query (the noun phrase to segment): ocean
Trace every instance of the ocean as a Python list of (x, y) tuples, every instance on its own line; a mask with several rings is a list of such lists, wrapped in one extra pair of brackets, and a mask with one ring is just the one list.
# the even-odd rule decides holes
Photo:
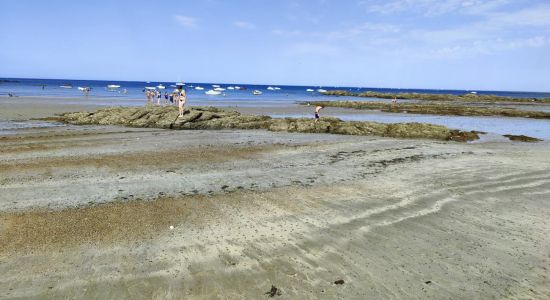
[[(185, 88), (194, 105), (238, 106), (260, 106), (265, 107), (291, 104), (300, 101), (331, 100), (346, 100), (346, 97), (325, 96), (318, 92), (317, 89), (334, 90), (346, 90), (354, 92), (363, 92), (368, 91), (394, 93), (407, 92), (445, 94), (454, 94), (458, 95), (473, 92), (468, 90), (399, 89), (363, 87), (307, 86), (270, 85), (275, 89), (271, 90), (269, 85), (255, 85), (239, 83), (196, 83), (186, 82)], [(166, 92), (174, 89), (174, 82), (115, 81), (91, 80), (42, 79), (0, 78), (0, 96), (11, 94), (17, 96), (36, 96), (78, 98), (86, 99), (78, 87), (88, 87), (92, 89), (88, 97), (93, 98), (96, 104), (115, 105), (143, 105), (145, 100), (144, 93), (144, 87), (155, 87), (161, 84), (166, 87)], [(534, 92), (488, 91), (474, 91), (480, 94), (489, 94), (522, 98), (543, 98), (550, 97), (550, 93)], [(212, 85), (218, 85), (226, 89), (222, 95), (210, 96), (204, 93), (213, 87)], [(119, 85), (119, 88), (108, 90), (107, 85)], [(253, 90), (260, 90), (262, 95), (252, 95)], [(245, 88), (245, 90), (227, 89), (236, 86)], [(204, 88), (204, 90), (196, 90), (196, 86)], [(63, 85), (68, 85), (72, 88), (64, 88)], [(362, 99), (348, 97), (357, 101)], [(315, 91), (309, 93), (308, 88)]]
[[(334, 100), (375, 101), (391, 101), (386, 99), (326, 96), (318, 92), (320, 88), (327, 90), (346, 90), (356, 92), (372, 91), (393, 93), (404, 92), (451, 94), (459, 95), (473, 92), (466, 90), (397, 89), (357, 87), (262, 85), (254, 85), (238, 83), (186, 83), (185, 88), (188, 94), (188, 102), (192, 105), (198, 105), (224, 107), (273, 107), (295, 105), (299, 101)], [(95, 80), (34, 79), (0, 78), (0, 95), (5, 101), (16, 101), (17, 98), (9, 98), (4, 96), (11, 94), (15, 96), (41, 97), (46, 101), (53, 101), (57, 98), (71, 99), (62, 103), (89, 104), (111, 106), (142, 106), (147, 102), (144, 93), (145, 87), (155, 87), (162, 84), (168, 92), (173, 91), (175, 82), (106, 81)], [(372, 111), (362, 114), (347, 114), (343, 113), (330, 115), (345, 120), (372, 121), (388, 123), (407, 122), (416, 122), (437, 124), (457, 129), (485, 131), (495, 134), (523, 134), (543, 139), (550, 140), (550, 121), (519, 118), (443, 116), (404, 114), (395, 114)], [(18, 122), (11, 120), (0, 120), (0, 134), (15, 133), (14, 129), (50, 126), (59, 126), (63, 124), (32, 121)], [(477, 94), (488, 94), (521, 98), (550, 98), (550, 93), (536, 92), (488, 91), (476, 90)], [(204, 93), (212, 88), (214, 84), (226, 89), (222, 95), (210, 96)], [(87, 97), (77, 87), (91, 87), (91, 91)], [(272, 117), (309, 117), (305, 115), (279, 115), (273, 114)], [(113, 90), (108, 90), (107, 85), (119, 85), (120, 87)], [(252, 95), (253, 90), (260, 90), (262, 95)], [(533, 109), (518, 104), (516, 109)], [(547, 110), (548, 106), (539, 106), (537, 110)], [(240, 90), (227, 88), (237, 86), (245, 89)], [(204, 88), (204, 90), (195, 90), (197, 86)], [(64, 88), (63, 85), (70, 85), (72, 88)], [(314, 92), (306, 91), (311, 88)]]

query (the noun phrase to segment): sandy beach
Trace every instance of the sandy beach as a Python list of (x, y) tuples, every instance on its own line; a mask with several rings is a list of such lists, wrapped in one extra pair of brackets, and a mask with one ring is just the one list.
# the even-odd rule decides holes
[[(263, 299), (274, 285), (278, 299), (396, 299), (545, 299), (550, 297), (550, 224), (549, 220), (550, 144), (546, 141), (533, 144), (505, 141), (465, 143), (429, 140), (278, 132), (259, 130), (173, 130), (111, 126), (69, 126), (21, 129), (14, 134), (0, 136), (0, 274), (0, 298)], [(2, 117), (19, 114), (22, 119), (52, 115), (59, 112), (96, 109), (93, 105), (45, 106), (2, 105)]]

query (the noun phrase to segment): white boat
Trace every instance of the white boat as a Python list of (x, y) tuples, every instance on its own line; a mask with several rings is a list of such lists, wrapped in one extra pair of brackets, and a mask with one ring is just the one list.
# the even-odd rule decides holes
[(228, 90), (232, 90), (236, 89), (232, 86), (227, 87)]
[(268, 89), (266, 90), (275, 90), (275, 88), (270, 86), (266, 88)]
[(145, 89), (150, 90), (156, 90), (156, 87), (145, 87)]
[(215, 85), (211, 85), (213, 86), (211, 87), (218, 88), (221, 86), (219, 85), (214, 84)]
[(219, 91), (211, 90), (207, 90), (209, 91), (205, 92), (206, 95), (219, 95), (222, 93)]
[(312, 89), (308, 89), (305, 91), (310, 92), (314, 92), (314, 90)]
[(225, 89), (220, 87), (216, 87), (215, 89), (214, 87), (214, 91), (221, 91), (219, 92), (224, 91), (225, 91)]
[(471, 92), (469, 93), (471, 94), (477, 94), (477, 92), (473, 91)]
[(254, 90), (253, 93), (253, 95), (261, 95), (262, 93), (262, 92), (258, 90)]
[(323, 89), (317, 89), (317, 92), (322, 93), (324, 93), (328, 91), (324, 89)]
[(236, 91), (237, 90), (241, 90), (241, 87), (239, 86), (235, 86)]
[(160, 84), (156, 87), (159, 89), (166, 89), (164, 88), (166, 87), (161, 84)]
[(117, 89), (121, 87), (120, 85), (111, 84), (106, 86), (108, 87), (106, 88), (111, 89)]
[(68, 89), (74, 87), (70, 84), (63, 84), (59, 86), (62, 88), (67, 88)]
[(196, 85), (195, 90), (204, 90), (204, 88), (199, 86), (197, 86)]
[(279, 87), (274, 87), (274, 90), (281, 90), (281, 88)]
[(184, 83), (180, 82), (176, 82), (175, 85), (177, 86), (181, 86), (186, 85)]

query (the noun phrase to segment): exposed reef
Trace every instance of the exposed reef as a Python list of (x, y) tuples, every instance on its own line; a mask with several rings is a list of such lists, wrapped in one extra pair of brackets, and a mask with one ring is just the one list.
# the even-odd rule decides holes
[(540, 139), (531, 137), (523, 135), (515, 135), (507, 134), (503, 136), (506, 137), (510, 140), (512, 141), (529, 142), (536, 142), (543, 141)]
[(490, 95), (468, 94), (461, 95), (443, 94), (410, 93), (384, 93), (368, 91), (361, 93), (357, 93), (340, 90), (333, 90), (331, 91), (323, 92), (324, 95), (339, 96), (348, 96), (361, 97), (374, 98), (393, 99), (394, 97), (398, 99), (424, 100), (429, 101), (454, 101), (477, 102), (523, 102), (550, 103), (550, 98), (518, 98)]
[(169, 129), (262, 129), (272, 131), (279, 131), (309, 133), (325, 133), (349, 135), (377, 136), (399, 138), (421, 138), (441, 140), (466, 141), (475, 140), (479, 138), (476, 133), (450, 129), (444, 126), (419, 123), (408, 123), (386, 124), (374, 122), (345, 121), (335, 118), (326, 117), (317, 122), (312, 119), (302, 118), (291, 118), (279, 119), (258, 115), (244, 115), (234, 111), (228, 111), (211, 107), (195, 107), (187, 108), (183, 117), (178, 117), (177, 107), (168, 107), (149, 106), (145, 107), (118, 107), (101, 109), (95, 112), (80, 112), (64, 113), (54, 118), (49, 119), (77, 125), (91, 124), (106, 125), (120, 125), (132, 127), (164, 128)]
[(470, 116), (494, 116), (519, 117), (541, 119), (550, 119), (550, 113), (539, 111), (527, 111), (510, 108), (501, 108), (455, 105), (449, 105), (445, 103), (388, 103), (374, 102), (352, 101), (317, 101), (313, 102), (300, 102), (300, 104), (320, 105), (322, 106), (359, 109), (374, 110), (380, 110), (386, 112), (443, 115)]

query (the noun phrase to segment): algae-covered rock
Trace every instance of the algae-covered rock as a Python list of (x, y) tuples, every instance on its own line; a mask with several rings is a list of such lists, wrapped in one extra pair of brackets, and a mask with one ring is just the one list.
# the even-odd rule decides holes
[(543, 141), (540, 139), (531, 137), (523, 135), (515, 135), (507, 134), (503, 136), (506, 137), (510, 140), (512, 141), (529, 142), (536, 142)]
[(386, 93), (370, 91), (359, 93), (341, 90), (333, 90), (324, 92), (321, 94), (333, 96), (345, 96), (360, 97), (373, 98), (394, 99), (392, 98), (401, 99), (407, 99), (431, 101), (451, 101), (474, 102), (519, 102), (523, 103), (527, 102), (550, 103), (550, 98), (516, 98), (503, 96), (479, 94), (471, 94), (471, 93), (462, 95), (444, 94), (414, 93)]
[(195, 107), (187, 108), (181, 118), (176, 107), (147, 106), (127, 108), (122, 107), (101, 109), (93, 113), (84, 112), (68, 113), (61, 114), (58, 118), (59, 121), (75, 124), (86, 124), (119, 125), (137, 127), (180, 129), (264, 129), (272, 131), (278, 131), (308, 133), (325, 133), (351, 135), (368, 135), (401, 138), (425, 138), (443, 140), (465, 141), (477, 138), (477, 134), (448, 129), (443, 126), (419, 123), (409, 123), (387, 124), (373, 122), (345, 121), (335, 118), (325, 117), (316, 122), (314, 119), (302, 118), (296, 118), (274, 119), (268, 116), (243, 115), (234, 111), (225, 111), (221, 109), (208, 107)]
[(400, 103), (396, 104), (392, 103), (357, 101), (317, 101), (315, 102), (303, 102), (300, 104), (318, 105), (326, 107), (335, 107), (368, 110), (377, 110), (394, 113), (408, 113), (421, 114), (444, 115), (469, 116), (494, 116), (517, 117), (543, 119), (550, 119), (550, 112), (520, 110), (512, 108), (484, 107), (476, 106), (469, 106), (462, 104), (438, 103)]
[(385, 135), (391, 137), (419, 138), (441, 139), (440, 140), (448, 139), (449, 137), (450, 130), (444, 126), (428, 124), (420, 123), (401, 123), (397, 124), (388, 124), (386, 130)]

